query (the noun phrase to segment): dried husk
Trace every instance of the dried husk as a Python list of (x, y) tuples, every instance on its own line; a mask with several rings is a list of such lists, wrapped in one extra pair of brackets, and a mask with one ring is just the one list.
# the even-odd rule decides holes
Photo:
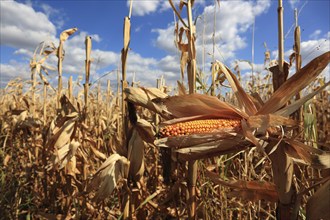
[(161, 113), (161, 109), (151, 101), (154, 99), (159, 98), (164, 98), (169, 96), (158, 89), (156, 88), (141, 88), (129, 87), (131, 88), (126, 88), (124, 91), (126, 95), (126, 100), (132, 103), (149, 109), (157, 113)]
[(317, 169), (326, 169), (330, 168), (330, 152), (320, 150), (320, 149), (312, 147), (298, 141), (291, 139), (285, 139), (284, 141), (290, 145), (285, 147), (285, 152), (291, 157), (300, 160), (297, 162), (301, 162), (305, 164), (313, 167)]
[(250, 116), (247, 121), (249, 127), (252, 128), (258, 128), (261, 132), (265, 132), (267, 128), (271, 127), (282, 126), (287, 126), (291, 127), (293, 126), (297, 126), (298, 124), (295, 120), (281, 116), (272, 114), (268, 114), (266, 115), (262, 115)]
[(128, 157), (127, 157), (130, 162), (129, 175), (132, 178), (136, 181), (140, 180), (140, 179), (143, 175), (145, 167), (144, 166), (144, 150), (146, 146), (146, 144), (142, 139), (136, 129), (133, 129), (132, 135), (129, 141), (128, 146)]
[(243, 136), (236, 133), (232, 133), (229, 131), (224, 131), (223, 129), (216, 132), (200, 134), (194, 134), (183, 136), (171, 137), (159, 139), (155, 141), (155, 145), (159, 147), (168, 147), (173, 148), (178, 155), (178, 159), (184, 161), (194, 160), (199, 159), (217, 156), (232, 153), (236, 153), (245, 149), (251, 146), (250, 141), (246, 140)]
[(323, 91), (330, 83), (329, 81), (322, 86), (313, 92), (301, 98), (296, 101), (295, 101), (289, 105), (288, 105), (281, 109), (275, 112), (274, 114), (279, 115), (286, 117), (290, 116), (293, 113), (298, 109), (305, 103), (316, 95)]
[(287, 103), (290, 99), (309, 84), (323, 71), (330, 61), (330, 52), (327, 52), (317, 57), (310, 62), (297, 72), (278, 88), (267, 102), (258, 110), (257, 114), (263, 114), (274, 113)]
[(216, 174), (207, 170), (205, 170), (205, 174), (207, 177), (211, 179), (211, 181), (217, 184), (231, 188), (234, 191), (229, 192), (228, 196), (231, 197), (236, 197), (245, 199), (250, 201), (267, 200), (265, 201), (277, 202), (279, 198), (276, 189), (275, 185), (273, 183), (262, 181), (253, 181), (235, 180), (231, 180), (225, 181), (223, 180)]
[(217, 117), (237, 119), (246, 118), (249, 116), (247, 114), (239, 110), (233, 106), (227, 103), (221, 101), (214, 97), (206, 95), (198, 94), (190, 94), (188, 95), (174, 96), (163, 99), (157, 99), (152, 101), (158, 105), (161, 110), (161, 112), (165, 117), (169, 119), (185, 117), (190, 117), (199, 115), (219, 115)]
[(48, 170), (52, 169), (52, 168), (57, 166), (59, 170), (60, 169), (63, 169), (71, 159), (76, 154), (78, 147), (79, 149), (80, 143), (74, 140), (69, 143), (66, 144), (60, 148), (56, 148), (56, 149), (51, 159), (51, 161), (47, 168), (48, 168)]
[[(78, 119), (78, 114), (76, 113), (72, 113), (72, 115), (70, 115), (63, 119), (65, 120), (65, 121), (61, 127), (55, 126), (52, 131), (51, 129), (49, 135), (49, 139), (45, 146), (50, 149), (56, 148), (54, 149), (59, 149), (70, 141), (72, 135), (77, 121)], [(51, 127), (55, 125), (56, 124), (52, 123)]]
[(314, 194), (314, 195), (310, 197), (307, 203), (306, 210), (306, 216), (308, 220), (321, 219), (330, 219), (330, 211), (329, 213), (330, 201), (329, 197), (330, 191), (330, 180), (329, 180), (321, 186)]
[(98, 201), (102, 200), (107, 197), (110, 196), (113, 191), (117, 186), (118, 182), (123, 179), (127, 179), (128, 175), (129, 165), (129, 161), (124, 157), (117, 154), (113, 154), (106, 159), (94, 175), (92, 180), (88, 187), (88, 191), (95, 190), (96, 192), (94, 199)]
[(240, 108), (249, 115), (254, 115), (257, 111), (257, 110), (251, 98), (246, 93), (235, 76), (228, 68), (224, 66), (221, 62), (217, 61), (217, 68), (218, 66), (220, 72), (224, 73), (228, 81), (231, 86), (231, 88), (233, 91), (240, 105)]

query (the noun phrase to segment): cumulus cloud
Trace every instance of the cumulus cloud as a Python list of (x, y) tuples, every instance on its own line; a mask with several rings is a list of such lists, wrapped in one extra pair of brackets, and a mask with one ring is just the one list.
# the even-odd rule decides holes
[(56, 29), (53, 23), (48, 20), (47, 16), (43, 13), (35, 11), (32, 7), (24, 4), (19, 3), (15, 1), (1, 1), (1, 13), (0, 17), (1, 23), (0, 44), (17, 48), (34, 48), (42, 41), (49, 39), (53, 40), (56, 33)]
[(320, 34), (321, 34), (321, 30), (317, 29), (319, 30), (315, 30), (311, 35), (310, 33), (309, 38), (314, 40), (319, 38)]
[(174, 23), (170, 23), (166, 29), (152, 29), (152, 32), (154, 32), (158, 34), (157, 38), (155, 39), (154, 44), (155, 46), (160, 48), (172, 54), (175, 54), (177, 51), (177, 49), (175, 45), (175, 37), (174, 32), (175, 30)]
[[(133, 7), (132, 11), (133, 15), (138, 16), (142, 16), (157, 12), (162, 12), (171, 9), (171, 7), (168, 1), (169, 0), (134, 0), (133, 3)], [(195, 0), (194, 2), (194, 6), (203, 5), (205, 4), (205, 0)], [(177, 5), (181, 2), (178, 0), (173, 0), (173, 4), (176, 5)], [(129, 8), (130, 4), (130, 0), (127, 0), (127, 5)]]
[[(214, 39), (215, 41), (215, 58), (221, 61), (233, 60), (235, 58), (237, 50), (244, 49), (247, 45), (246, 40), (244, 37), (245, 32), (249, 30), (252, 27), (255, 17), (268, 11), (271, 3), (270, 1), (261, 0), (256, 2), (240, 1), (220, 1), (220, 13), (217, 5), (216, 8), (216, 22)], [(205, 51), (206, 63), (207, 68), (210, 66), (211, 58), (213, 51), (213, 43), (214, 5), (209, 5), (204, 8), (202, 13), (197, 21), (196, 28), (196, 39), (197, 59), (201, 65), (202, 61), (203, 51)], [(154, 45), (164, 50), (174, 56), (178, 53), (174, 43), (174, 23), (172, 22), (164, 29), (153, 29), (152, 31), (158, 34)]]
[(30, 79), (31, 75), (30, 71), (29, 66), (24, 63), (18, 62), (14, 60), (13, 60), (6, 64), (0, 63), (0, 71), (1, 69), (0, 78), (0, 87), (4, 87), (9, 81), (18, 77), (19, 77), (24, 80), (26, 80)]
[[(133, 15), (139, 16), (143, 16), (154, 12), (158, 9), (157, 8), (161, 3), (161, 1), (153, 0), (136, 0), (134, 1), (133, 2), (133, 7), (132, 11)], [(130, 2), (130, 1), (127, 1), (127, 5), (129, 8)]]

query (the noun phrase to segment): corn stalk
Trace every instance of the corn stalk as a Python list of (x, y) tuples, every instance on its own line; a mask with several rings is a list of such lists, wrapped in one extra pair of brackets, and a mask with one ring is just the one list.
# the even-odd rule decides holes
[[(292, 183), (294, 170), (293, 169), (294, 164), (292, 159), (285, 152), (285, 148), (288, 143), (280, 142), (278, 146), (274, 152), (269, 155), (272, 163), (273, 175), (274, 181), (279, 197), (278, 205), (277, 210), (277, 219), (297, 219), (298, 212), (294, 208), (296, 191), (293, 187)], [(288, 74), (288, 68), (284, 68), (284, 50), (283, 27), (283, 11), (282, 0), (278, 0), (278, 52), (279, 56), (278, 65), (273, 71), (273, 84), (274, 92), (286, 81)], [(274, 147), (277, 143), (272, 143), (269, 145)]]
[(68, 86), (68, 96), (69, 100), (73, 103), (73, 87), (72, 80), (72, 76), (69, 77)]
[[(128, 142), (127, 138), (128, 130), (128, 119), (127, 104), (125, 101), (125, 96), (124, 89), (128, 87), (128, 84), (126, 80), (126, 69), (127, 59), (130, 41), (130, 35), (131, 25), (130, 21), (132, 9), (132, 5), (133, 1), (131, 0), (130, 3), (129, 16), (124, 17), (123, 38), (123, 48), (121, 52), (122, 75), (122, 103), (121, 107), (122, 117), (122, 140), (123, 146), (128, 147)], [(134, 208), (134, 203), (132, 206), (131, 200), (132, 200), (131, 196), (128, 191), (124, 193), (124, 196), (122, 200), (122, 205), (123, 219), (128, 219), (132, 217), (132, 212)], [(131, 204), (131, 209), (130, 207)]]
[[(302, 63), (301, 59), (300, 50), (300, 36), (301, 30), (300, 32), (300, 27), (298, 24), (298, 13), (296, 8), (295, 11), (295, 17), (296, 25), (294, 33), (294, 50), (296, 65), (296, 72), (298, 72), (301, 68)], [(295, 113), (295, 117), (298, 121), (302, 121), (303, 119), (303, 111), (302, 107)], [(296, 100), (299, 100), (301, 96), (301, 92), (300, 92), (295, 96)], [(299, 133), (299, 128), (298, 131)]]
[[(195, 93), (196, 87), (196, 61), (195, 38), (195, 28), (192, 17), (192, 6), (193, 2), (192, 0), (188, 0), (186, 4), (187, 8), (188, 22), (188, 61), (187, 72), (188, 76), (189, 94)], [(196, 219), (196, 186), (198, 166), (197, 160), (195, 161), (188, 161), (188, 187), (189, 195), (187, 204), (188, 206), (188, 215), (189, 219)]]
[(122, 104), (121, 108), (122, 112), (122, 116), (123, 122), (122, 120), (123, 131), (123, 135), (124, 133), (123, 140), (125, 144), (126, 142), (126, 137), (128, 124), (127, 117), (127, 113), (126, 108), (127, 110), (127, 105), (125, 101), (124, 102), (125, 98), (124, 90), (128, 85), (128, 84), (126, 80), (126, 66), (128, 53), (130, 41), (130, 28), (131, 24), (130, 21), (130, 17), (126, 16), (124, 19), (124, 34), (123, 39), (124, 37), (124, 43), (121, 55), (122, 67)]
[(75, 33), (78, 29), (76, 28), (72, 28), (64, 31), (60, 34), (60, 40), (59, 45), (57, 49), (58, 65), (57, 64), (58, 70), (58, 81), (57, 100), (57, 107), (58, 109), (61, 108), (60, 97), (61, 99), (62, 87), (62, 65), (64, 57), (63, 49), (64, 43), (68, 38), (71, 35)]
[[(84, 93), (84, 100), (85, 106), (84, 110), (85, 112), (85, 116), (87, 116), (88, 106), (88, 102), (89, 84), (90, 72), (91, 56), (90, 58), (92, 45), (91, 37), (89, 36), (87, 36), (85, 40), (86, 53), (85, 68), (85, 76)], [(85, 119), (86, 121), (86, 118)]]

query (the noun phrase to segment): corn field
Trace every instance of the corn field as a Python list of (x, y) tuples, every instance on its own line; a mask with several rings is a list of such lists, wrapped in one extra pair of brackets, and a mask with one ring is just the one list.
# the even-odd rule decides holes
[[(62, 63), (65, 58), (65, 42), (78, 28), (65, 29), (60, 36), (60, 42), (42, 43), (37, 47), (30, 62), (31, 80), (12, 79), (1, 91), (0, 104), (0, 219), (330, 219), (330, 94), (327, 83), (320, 75), (330, 62), (330, 51), (320, 55), (302, 67), (297, 64), (293, 74), (289, 76), (290, 64), (280, 59), (270, 68), (266, 76), (259, 76), (243, 85), (238, 67), (232, 70), (216, 59), (212, 64), (211, 73), (203, 73), (196, 66), (195, 30), (192, 15), (193, 0), (182, 1), (180, 10), (169, 0), (178, 21), (176, 25), (176, 45), (181, 56), (177, 87), (169, 91), (164, 78), (157, 80), (154, 88), (128, 83), (126, 77), (126, 62), (129, 52), (131, 21), (130, 15), (124, 18), (123, 46), (117, 83), (107, 80), (107, 87), (102, 87), (100, 83), (92, 87), (90, 80), (90, 69), (92, 64), (92, 38), (86, 37), (85, 77), (82, 87), (75, 87), (76, 83), (71, 76), (68, 85), (62, 85)], [(47, 64), (47, 58), (54, 56), (58, 59), (57, 67), (52, 69)], [(52, 86), (49, 82), (48, 73), (58, 75), (58, 85)], [(298, 39), (294, 60), (300, 63)], [(187, 10), (187, 22), (181, 18), (182, 8)], [(212, 80), (203, 83), (203, 74), (210, 74)], [(227, 84), (226, 94), (217, 92)], [(116, 91), (111, 87), (118, 84)]]

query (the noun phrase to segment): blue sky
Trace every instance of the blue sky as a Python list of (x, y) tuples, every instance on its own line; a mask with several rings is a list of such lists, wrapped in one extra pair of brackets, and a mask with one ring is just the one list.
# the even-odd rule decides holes
[[(59, 0), (37, 0), (21, 1), (1, 0), (0, 65), (1, 87), (4, 87), (9, 80), (18, 76), (24, 79), (30, 79), (29, 62), (36, 47), (41, 41), (51, 41), (58, 45), (58, 39), (61, 32), (67, 28), (77, 27), (78, 31), (65, 42), (64, 81), (71, 75), (76, 79), (84, 76), (84, 66), (85, 56), (84, 41), (87, 34), (93, 38), (93, 47), (92, 56), (94, 60), (91, 69), (91, 81), (95, 80), (107, 72), (117, 68), (120, 61), (120, 52), (123, 45), (123, 21), (129, 10), (129, 2), (124, 0), (105, 0), (93, 1), (73, 0), (69, 1)], [(252, 60), (252, 43), (253, 21), (255, 21), (254, 58), (255, 70), (262, 72), (265, 52), (264, 41), (270, 50), (272, 60), (277, 60), (277, 1), (263, 0), (258, 1), (220, 0), (220, 8), (211, 0), (196, 0), (193, 9), (194, 18), (201, 16), (196, 25), (196, 42), (198, 67), (202, 68), (203, 29), (205, 28), (204, 41), (205, 51), (205, 75), (211, 75), (209, 70), (211, 61), (214, 7), (216, 6), (216, 43), (215, 58), (232, 68), (236, 60)], [(147, 0), (134, 0), (131, 21), (131, 39), (128, 63), (128, 79), (131, 83), (133, 73), (142, 86), (156, 86), (156, 79), (163, 75), (169, 85), (175, 85), (176, 80), (180, 79), (180, 66), (179, 53), (174, 44), (174, 18), (173, 13), (167, 1)], [(318, 55), (330, 50), (330, 25), (329, 21), (330, 3), (326, 0), (283, 0), (284, 12), (285, 54), (287, 59), (292, 52), (294, 27), (294, 7), (300, 11), (298, 21), (302, 31), (301, 41), (303, 65)], [(250, 66), (245, 62), (238, 62), (241, 69), (247, 78), (251, 72)], [(48, 80), (56, 85), (56, 72), (50, 72)], [(116, 74), (111, 74), (101, 80), (111, 79), (115, 85), (116, 79)], [(49, 57), (48, 65), (56, 66), (56, 57)], [(329, 75), (329, 67), (323, 73)]]

